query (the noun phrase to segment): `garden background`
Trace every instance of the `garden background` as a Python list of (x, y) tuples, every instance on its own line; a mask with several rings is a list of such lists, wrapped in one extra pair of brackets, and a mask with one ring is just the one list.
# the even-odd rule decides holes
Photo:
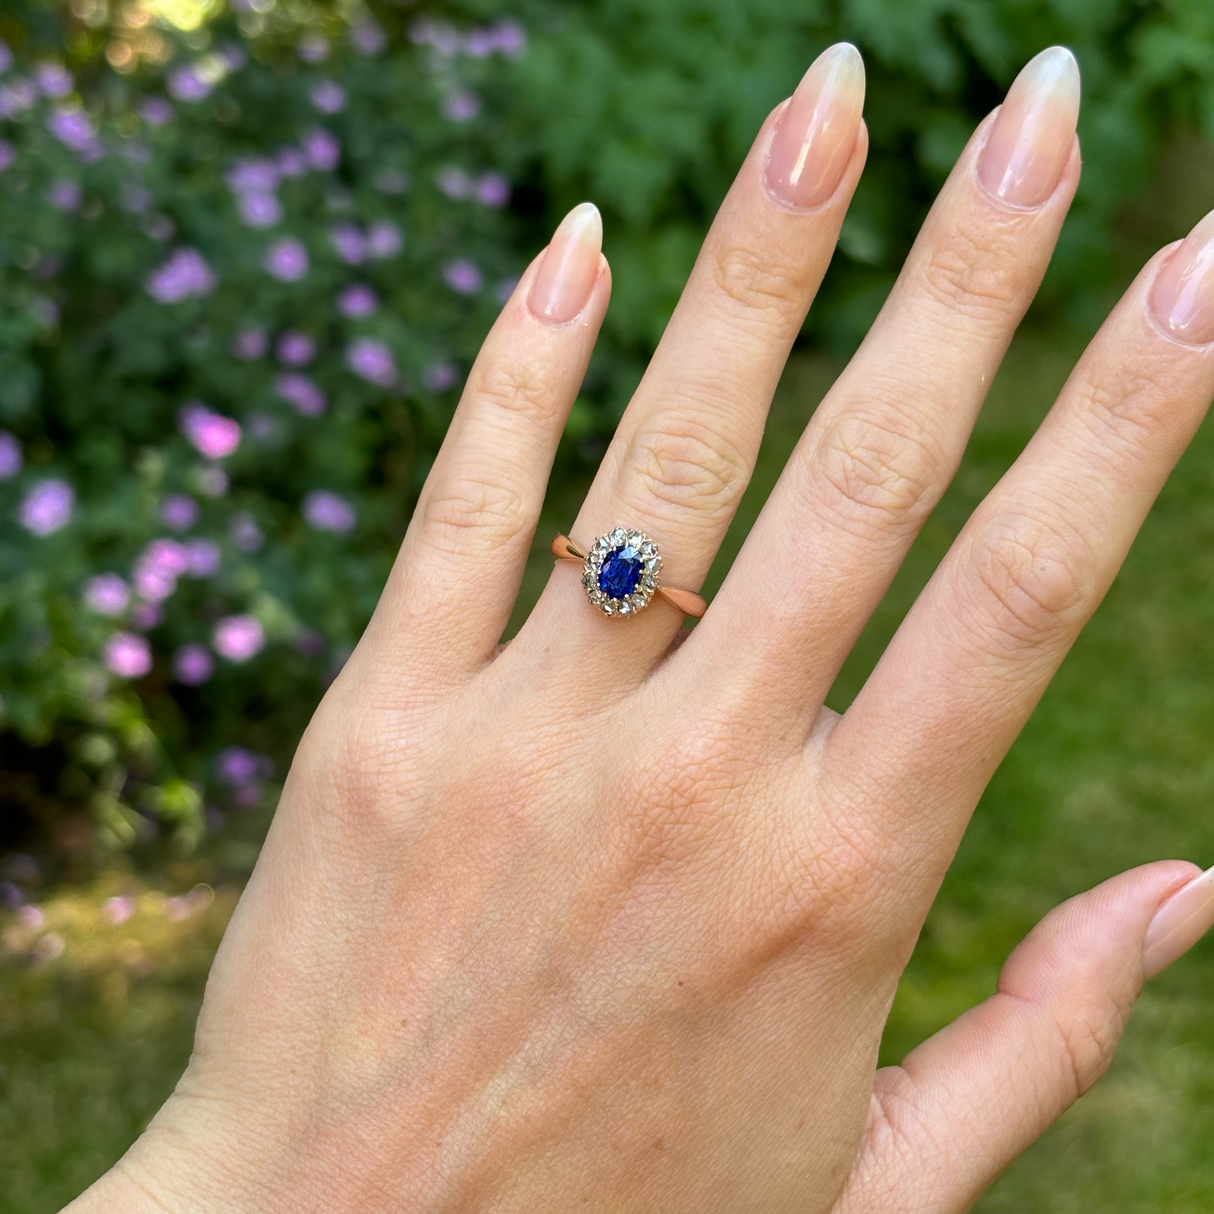
[[(475, 351), (512, 281), (569, 205), (590, 197), (601, 206), (616, 290), (603, 337), (562, 446), (517, 619), (547, 575), (546, 537), (566, 524), (676, 298), (707, 225), (760, 121), (829, 42), (847, 37), (865, 52), (872, 153), (835, 260), (777, 396), (753, 485), (708, 586), (718, 583), (801, 428), (883, 299), (923, 213), (969, 133), (1035, 51), (1061, 41), (1076, 51), (1084, 78), (1084, 179), (1043, 290), (994, 387), (962, 468), (831, 695), (842, 709), (968, 513), (1025, 444), (1086, 339), (1144, 259), (1214, 205), (1214, 7), (1202, 0), (387, 0), (3, 0), (0, 44), (0, 1214), (54, 1211), (114, 1162), (172, 1087), (185, 1062), (208, 962), (257, 851), (296, 737), (366, 620)], [(884, 1050), (889, 1060), (988, 993), (1005, 953), (1050, 905), (1138, 861), (1173, 856), (1214, 863), (1214, 439), (1206, 426), (1172, 478), (1116, 584), (985, 795), (897, 996)], [(1214, 946), (1206, 942), (1147, 989), (1110, 1075), (985, 1195), (981, 1211), (1207, 1211), (1214, 1199)]]

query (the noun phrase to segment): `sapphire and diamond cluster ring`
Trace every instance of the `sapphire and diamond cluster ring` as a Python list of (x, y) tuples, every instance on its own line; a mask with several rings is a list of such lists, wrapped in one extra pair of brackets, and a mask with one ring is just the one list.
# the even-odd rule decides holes
[(685, 613), (698, 619), (706, 610), (704, 600), (696, 593), (662, 586), (660, 580), (662, 557), (657, 545), (651, 538), (636, 529), (618, 527), (596, 539), (587, 553), (566, 536), (558, 536), (550, 547), (557, 559), (582, 562), (583, 566), (582, 582), (589, 601), (606, 616), (629, 617), (646, 607), (654, 596), (662, 597)]

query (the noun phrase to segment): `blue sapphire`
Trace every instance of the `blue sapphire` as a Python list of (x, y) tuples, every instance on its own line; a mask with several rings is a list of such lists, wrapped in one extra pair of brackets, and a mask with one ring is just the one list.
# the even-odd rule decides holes
[(598, 575), (598, 584), (601, 591), (613, 599), (623, 599), (632, 594), (641, 578), (643, 570), (643, 561), (638, 549), (626, 545), (610, 552), (604, 559)]

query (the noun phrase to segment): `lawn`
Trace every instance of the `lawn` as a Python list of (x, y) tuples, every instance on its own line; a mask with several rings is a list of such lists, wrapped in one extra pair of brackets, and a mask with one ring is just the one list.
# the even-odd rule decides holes
[[(1053, 904), (1137, 862), (1168, 856), (1214, 864), (1214, 483), (1214, 432), (1205, 427), (1167, 486), (1121, 575), (984, 796), (898, 993), (883, 1049), (889, 1061), (991, 991), (1000, 963), (1019, 938)], [(248, 843), (235, 839), (216, 863), (179, 865), (148, 885), (132, 874), (109, 876), (95, 886), (49, 894), (41, 904), (64, 951), (34, 966), (0, 963), (0, 1214), (44, 1214), (68, 1200), (120, 1153), (171, 1088), (184, 1063), (207, 964), (248, 861)], [(1210, 940), (1150, 984), (1108, 1077), (994, 1186), (977, 1207), (986, 1214), (1186, 1213), (1209, 1210), (1214, 1200), (1214, 942)], [(912, 600), (972, 509), (1021, 449), (1060, 385), (1076, 352), (1074, 342), (1027, 332), (1019, 337), (991, 394), (961, 470), (838, 681), (830, 703), (845, 708)], [(783, 380), (753, 484), (709, 584), (710, 593), (746, 533), (797, 435), (837, 368), (823, 355), (798, 355)], [(548, 572), (547, 539), (571, 519), (580, 486), (573, 479), (549, 505), (524, 588), (524, 601), (533, 599)], [(12, 920), (4, 940), (11, 951), (27, 947), (32, 930)], [(176, 902), (204, 874), (216, 888)], [(116, 894), (131, 897), (112, 924)]]

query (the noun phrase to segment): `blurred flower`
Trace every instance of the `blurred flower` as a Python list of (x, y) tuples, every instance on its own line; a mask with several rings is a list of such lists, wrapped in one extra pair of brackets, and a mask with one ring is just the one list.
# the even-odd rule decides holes
[(275, 163), (281, 176), (288, 178), (298, 178), (304, 176), (308, 169), (308, 159), (301, 150), (290, 147), (284, 147), (278, 153), (275, 159)]
[(186, 542), (184, 548), (186, 563), (184, 574), (194, 578), (203, 578), (211, 576), (219, 570), (221, 562), (221, 554), (218, 544), (212, 540), (200, 538)]
[(354, 224), (346, 222), (334, 225), (329, 232), (330, 240), (339, 259), (348, 264), (355, 265), (362, 263), (367, 256), (367, 240)]
[(109, 638), (103, 650), (103, 661), (107, 668), (115, 675), (126, 678), (138, 678), (144, 676), (151, 670), (152, 664), (151, 646), (146, 638), (137, 634), (126, 632), (118, 632)]
[(508, 58), (520, 58), (526, 51), (526, 35), (523, 27), (516, 22), (507, 19), (498, 23), (493, 31), (498, 51)]
[(192, 248), (184, 247), (174, 251), (149, 277), (146, 284), (148, 292), (161, 303), (169, 304), (192, 298), (199, 298), (211, 293), (218, 281), (200, 254)]
[(355, 23), (351, 31), (351, 40), (356, 49), (363, 55), (375, 55), (382, 51), (386, 43), (386, 37), (382, 28), (370, 18), (362, 18)]
[(423, 374), (423, 381), (426, 387), (434, 391), (443, 391), (454, 385), (458, 377), (458, 368), (452, 362), (439, 362), (428, 365)]
[(277, 187), (281, 173), (280, 167), (275, 161), (262, 158), (245, 158), (235, 161), (224, 176), (229, 187), (234, 193), (251, 192), (271, 192)]
[(15, 150), (12, 144), (6, 140), (0, 139), (0, 173), (10, 167), (14, 160), (16, 155)]
[(244, 551), (252, 552), (260, 549), (264, 543), (264, 535), (261, 529), (251, 515), (246, 512), (239, 512), (232, 517), (229, 528), (232, 539), (236, 546)]
[(23, 905), (25, 901), (25, 894), (18, 885), (10, 880), (0, 881), (0, 907), (7, 909), (15, 909)]
[(36, 484), (27, 493), (19, 506), (19, 518), (22, 526), (35, 535), (46, 536), (58, 531), (70, 521), (74, 506), (74, 491), (67, 482), (57, 479), (47, 479)]
[(304, 134), (301, 143), (301, 148), (309, 164), (315, 169), (322, 171), (330, 171), (337, 166), (341, 152), (340, 144), (335, 136), (321, 127)]
[(175, 233), (176, 229), (171, 219), (162, 214), (150, 216), (144, 226), (144, 231), (153, 239), (162, 242), (169, 240)]
[(221, 782), (231, 787), (238, 787), (255, 781), (265, 774), (272, 774), (272, 767), (267, 759), (243, 747), (231, 746), (222, 750), (216, 758), (216, 774)]
[(124, 210), (136, 214), (143, 214), (149, 209), (152, 202), (151, 192), (143, 185), (133, 182), (128, 182), (123, 184), (120, 200), (120, 204)]
[(16, 437), (8, 431), (0, 430), (0, 481), (11, 479), (19, 473), (23, 465), (23, 458), (21, 446)]
[(44, 964), (54, 960), (61, 956), (65, 949), (66, 943), (62, 935), (58, 933), (48, 933), (36, 942), (30, 950), (30, 957), (35, 963)]
[(470, 121), (479, 114), (481, 107), (481, 102), (478, 96), (469, 90), (460, 90), (448, 96), (445, 100), (442, 107), (444, 116), (453, 121), (460, 122)]
[(477, 265), (469, 259), (459, 258), (446, 263), (442, 268), (443, 277), (449, 287), (459, 293), (467, 295), (474, 294), (480, 290), (483, 283), (482, 273)]
[(264, 356), (268, 347), (268, 336), (262, 328), (250, 327), (238, 331), (233, 340), (233, 354), (241, 360), (250, 361), (258, 359)]
[(244, 662), (256, 655), (264, 646), (265, 638), (263, 627), (257, 619), (250, 615), (234, 615), (222, 618), (216, 626), (213, 635), (213, 647), (219, 655), (233, 662)]
[(465, 54), (472, 58), (484, 58), (497, 51), (497, 43), (494, 31), (487, 28), (479, 28), (471, 31), (463, 38), (462, 47)]
[(402, 250), (404, 238), (399, 227), (390, 221), (378, 221), (370, 226), (367, 233), (367, 250), (371, 257), (378, 259), (392, 258)]
[(127, 161), (133, 164), (146, 164), (151, 158), (152, 150), (146, 142), (137, 139), (125, 137), (119, 148), (120, 153)]
[(193, 65), (183, 65), (169, 72), (167, 79), (167, 87), (171, 96), (178, 101), (195, 102), (205, 99), (212, 91), (213, 83), (205, 78)]
[(311, 63), (321, 62), (328, 58), (330, 51), (329, 43), (321, 34), (312, 32), (306, 35), (300, 42), (297, 53), (303, 61)]
[(306, 248), (298, 239), (288, 237), (275, 242), (269, 249), (263, 259), (263, 266), (271, 276), (283, 282), (291, 282), (298, 281), (308, 272), (309, 260)]
[(0, 40), (0, 74), (4, 73), (12, 66), (13, 60), (11, 51), (7, 44), (2, 40)]
[(130, 597), (129, 587), (122, 577), (113, 573), (103, 573), (95, 576), (86, 583), (83, 594), (84, 603), (97, 614), (110, 617), (120, 615), (127, 607)]
[(124, 896), (114, 896), (105, 901), (102, 910), (105, 917), (113, 926), (119, 926), (128, 921), (135, 913), (135, 904), (132, 898)]
[(464, 169), (454, 166), (447, 166), (440, 170), (437, 176), (437, 184), (442, 192), (453, 199), (464, 199), (470, 196), (475, 187), (470, 175)]
[(374, 187), (382, 193), (395, 195), (403, 193), (408, 188), (409, 180), (407, 175), (396, 169), (386, 168), (378, 172), (373, 180)]
[(237, 421), (214, 412), (200, 402), (190, 402), (182, 408), (179, 418), (179, 424), (183, 433), (196, 449), (206, 458), (216, 460), (231, 454), (238, 447), (241, 437), (241, 427)]
[(199, 491), (207, 496), (214, 497), (221, 497), (227, 492), (229, 485), (229, 479), (221, 467), (210, 465), (196, 471), (195, 478)]
[(294, 644), (298, 651), (309, 657), (319, 656), (325, 648), (324, 638), (316, 629), (305, 628), (295, 637)]
[(476, 194), (478, 199), (483, 205), (496, 208), (505, 205), (509, 199), (511, 191), (510, 183), (504, 175), (493, 171), (489, 171), (482, 174), (476, 183)]
[(305, 520), (314, 530), (330, 532), (343, 535), (352, 531), (356, 523), (356, 514), (352, 505), (337, 494), (324, 490), (316, 490), (309, 493), (303, 500), (301, 511)]
[(21, 78), (15, 78), (7, 86), (0, 86), (0, 118), (8, 118), (19, 112), (30, 108), (36, 102), (37, 92), (32, 82)]
[(203, 645), (193, 643), (181, 646), (176, 651), (173, 658), (173, 668), (174, 676), (179, 683), (191, 686), (198, 686), (208, 681), (214, 673), (214, 661), (209, 652)]
[(351, 284), (340, 292), (337, 299), (337, 305), (340, 312), (350, 318), (360, 318), (373, 314), (378, 306), (378, 300), (373, 289), (363, 284)]
[(268, 440), (277, 434), (277, 426), (274, 417), (261, 409), (250, 414), (246, 420), (246, 431), (251, 438), (260, 441)]
[(391, 387), (397, 381), (397, 371), (391, 351), (383, 342), (369, 338), (360, 338), (351, 343), (347, 351), (346, 364), (353, 373), (370, 382), (382, 387)]
[(82, 197), (82, 191), (79, 183), (69, 179), (61, 179), (51, 183), (47, 191), (47, 198), (53, 207), (61, 211), (67, 212), (76, 210), (80, 205)]
[(39, 89), (48, 98), (60, 98), (70, 93), (74, 86), (73, 76), (61, 65), (50, 61), (35, 65), (34, 76)]
[(345, 107), (347, 98), (345, 90), (335, 82), (330, 80), (325, 80), (314, 86), (309, 93), (313, 106), (322, 113), (331, 114), (339, 112)]
[(172, 494), (165, 498), (160, 508), (160, 519), (167, 526), (175, 530), (187, 530), (195, 524), (199, 515), (198, 503), (190, 496), (183, 494)]
[(144, 100), (139, 112), (144, 122), (149, 125), (158, 127), (167, 124), (174, 117), (174, 111), (170, 103), (158, 96), (149, 96)]
[(135, 628), (146, 631), (159, 625), (164, 617), (163, 611), (158, 603), (137, 603), (131, 614), (131, 623)]
[(33, 931), (40, 930), (46, 923), (45, 913), (36, 904), (27, 904), (19, 909), (17, 916), (21, 925), (27, 929)]
[(280, 362), (290, 366), (304, 366), (313, 361), (316, 353), (315, 343), (304, 333), (297, 331), (288, 331), (280, 336), (276, 348), (276, 353)]
[(292, 406), (296, 411), (305, 416), (318, 416), (325, 411), (327, 404), (325, 393), (315, 382), (305, 375), (295, 372), (281, 374), (275, 381), (275, 389), (278, 396)]
[(52, 112), (47, 121), (47, 128), (53, 136), (70, 149), (78, 153), (89, 153), (96, 148), (96, 129), (91, 119), (82, 109), (73, 106), (59, 108)]
[(39, 325), (45, 328), (50, 328), (58, 323), (60, 316), (60, 310), (58, 305), (55, 301), (44, 296), (35, 296), (31, 301), (29, 310), (31, 315)]
[(282, 219), (283, 207), (274, 194), (249, 191), (238, 195), (238, 206), (243, 222), (248, 226), (255, 228), (266, 228), (275, 226)]
[(248, 60), (247, 54), (241, 46), (230, 43), (219, 48), (215, 56), (226, 73), (236, 72), (245, 66)]
[(159, 602), (171, 596), (176, 589), (177, 578), (190, 567), (186, 549), (180, 542), (167, 538), (159, 538), (151, 541), (137, 559), (132, 575), (132, 581), (139, 596), (149, 602)]

